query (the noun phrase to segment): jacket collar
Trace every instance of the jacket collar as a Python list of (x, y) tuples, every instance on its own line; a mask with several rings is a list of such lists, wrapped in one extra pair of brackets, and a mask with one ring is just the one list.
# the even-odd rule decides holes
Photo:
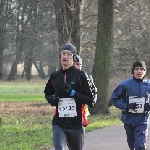
[(143, 79), (136, 79), (133, 75), (133, 79), (137, 81), (138, 82), (143, 82), (144, 77)]
[(62, 72), (67, 72), (75, 69), (75, 65), (74, 67), (73, 65), (67, 69), (63, 70), (64, 69), (60, 69), (61, 72), (64, 73)]

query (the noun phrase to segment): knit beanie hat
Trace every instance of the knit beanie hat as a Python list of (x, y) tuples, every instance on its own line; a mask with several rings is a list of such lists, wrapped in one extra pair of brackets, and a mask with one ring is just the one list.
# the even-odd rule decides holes
[(77, 52), (76, 47), (70, 43), (67, 43), (61, 47), (61, 52), (64, 50), (68, 50), (72, 53), (73, 53), (74, 56)]
[(82, 60), (80, 56), (76, 54), (74, 58), (73, 59), (74, 62), (79, 62), (81, 66), (82, 64)]
[(146, 72), (146, 66), (144, 61), (138, 61), (134, 62), (134, 63), (132, 67), (132, 74), (134, 74), (134, 71), (135, 67), (142, 67)]

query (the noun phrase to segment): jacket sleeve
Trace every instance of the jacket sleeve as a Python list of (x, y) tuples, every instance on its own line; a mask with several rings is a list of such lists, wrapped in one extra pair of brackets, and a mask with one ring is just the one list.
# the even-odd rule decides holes
[(92, 92), (90, 88), (90, 86), (88, 80), (88, 76), (85, 74), (84, 74), (81, 79), (82, 83), (81, 82), (80, 87), (81, 91), (76, 93), (75, 97), (76, 103), (80, 103), (89, 105), (91, 108), (95, 105), (96, 102), (95, 97), (96, 96), (92, 96)]
[(46, 84), (45, 91), (44, 89), (45, 97), (45, 98), (48, 102), (49, 104), (50, 102), (51, 106), (57, 106), (58, 104), (59, 98), (55, 95), (55, 91), (53, 87), (53, 80), (52, 75), (51, 75), (47, 83)]
[(120, 110), (125, 111), (126, 110), (126, 106), (127, 104), (125, 100), (126, 94), (126, 90), (122, 84), (119, 84), (113, 92), (111, 98), (111, 100), (114, 106), (117, 108), (122, 109)]
[(88, 75), (88, 79), (87, 77), (88, 81), (88, 82), (90, 89), (90, 90), (92, 93), (92, 95), (94, 103), (96, 103), (97, 99), (97, 89), (94, 83), (93, 78), (91, 75)]

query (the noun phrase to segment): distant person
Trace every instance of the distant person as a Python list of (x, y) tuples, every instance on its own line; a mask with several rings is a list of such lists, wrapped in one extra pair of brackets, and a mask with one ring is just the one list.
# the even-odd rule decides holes
[[(67, 145), (68, 145), (69, 150), (82, 150), (84, 141), (84, 132), (82, 120), (82, 105), (85, 104), (90, 105), (88, 106), (92, 107), (96, 104), (92, 96), (92, 93), (89, 86), (88, 82), (87, 77), (84, 72), (78, 69), (74, 66), (73, 65), (73, 58), (75, 57), (77, 50), (76, 52), (76, 47), (70, 43), (67, 43), (61, 47), (60, 60), (61, 58), (62, 69), (59, 69), (59, 70), (52, 73), (47, 83), (44, 91), (46, 100), (52, 105), (50, 106), (56, 106), (56, 112), (53, 118), (52, 123), (53, 138), (53, 142), (55, 149), (56, 150), (65, 150)], [(81, 80), (82, 84), (79, 84)]]
[(80, 56), (78, 55), (76, 55), (73, 60), (74, 61), (73, 64), (74, 66), (81, 70), (82, 68), (82, 60)]
[(150, 80), (144, 79), (146, 74), (146, 66), (144, 61), (136, 61), (133, 65), (132, 67), (132, 71), (133, 77), (125, 80), (120, 83), (119, 84), (116, 88), (112, 94), (112, 102), (114, 106), (122, 110), (122, 115), (121, 120), (124, 124), (124, 129), (126, 130), (127, 140), (128, 145), (130, 149), (131, 150), (145, 150), (146, 148), (146, 143), (148, 135), (149, 120), (150, 102)]
[[(93, 79), (91, 75), (87, 75), (87, 73), (86, 73), (88, 80), (92, 93), (95, 103), (97, 100), (97, 89), (93, 81)], [(87, 116), (91, 115), (90, 114), (90, 113), (88, 109), (88, 105), (84, 105), (83, 103), (82, 115), (83, 125), (86, 127), (88, 124)], [(73, 65), (79, 69), (81, 70), (82, 68), (82, 60), (80, 56), (78, 55), (77, 54), (75, 58), (74, 56), (74, 60)]]

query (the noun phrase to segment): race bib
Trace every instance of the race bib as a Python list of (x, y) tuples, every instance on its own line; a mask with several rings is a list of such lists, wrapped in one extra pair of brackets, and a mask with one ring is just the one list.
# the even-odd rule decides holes
[(58, 103), (58, 107), (59, 117), (73, 117), (77, 116), (76, 108), (76, 104), (74, 98), (60, 98)]
[(129, 112), (136, 113), (143, 113), (144, 112), (145, 98), (144, 97), (140, 98), (136, 96), (130, 96), (129, 99), (129, 105), (130, 103), (134, 103), (138, 104), (137, 109), (134, 110), (130, 109), (129, 108)]

